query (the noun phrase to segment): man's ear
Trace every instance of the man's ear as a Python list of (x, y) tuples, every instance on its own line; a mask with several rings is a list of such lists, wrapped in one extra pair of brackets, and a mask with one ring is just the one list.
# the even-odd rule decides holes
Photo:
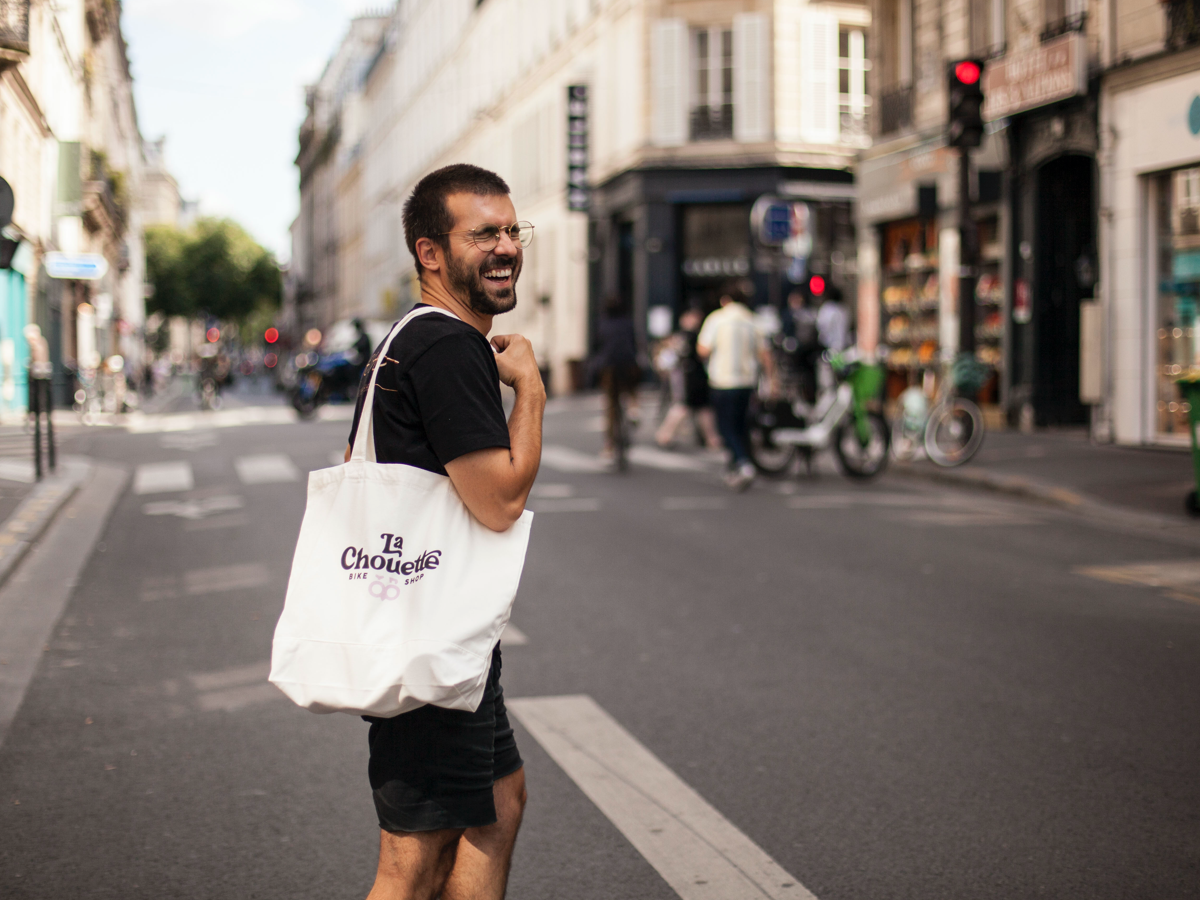
[(418, 239), (415, 244), (418, 260), (425, 269), (436, 271), (441, 269), (441, 254), (442, 248), (430, 238), (423, 237)]

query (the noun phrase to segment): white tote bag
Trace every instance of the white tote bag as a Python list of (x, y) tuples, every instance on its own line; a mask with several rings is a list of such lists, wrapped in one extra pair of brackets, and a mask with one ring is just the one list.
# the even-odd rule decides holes
[[(372, 412), (379, 362), (371, 377), (349, 462), (310, 473), (306, 508), (294, 556), (283, 612), (275, 630), (270, 678), (293, 702), (316, 713), (339, 712), (390, 717), (427, 704), (473, 712), (481, 703), (493, 650), (508, 620), (524, 563), (533, 513), (528, 510), (503, 534), (490, 530), (471, 515), (447, 477), (406, 465), (377, 463), (372, 428)], [(416, 315), (444, 313), (439, 308), (425, 307), (412, 312), (393, 328), (385, 348)]]

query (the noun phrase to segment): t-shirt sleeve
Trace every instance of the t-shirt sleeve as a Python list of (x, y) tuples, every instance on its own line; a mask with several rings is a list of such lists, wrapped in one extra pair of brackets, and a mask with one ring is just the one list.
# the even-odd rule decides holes
[(510, 439), (500, 393), (498, 372), (490, 346), (480, 337), (469, 334), (451, 334), (436, 341), (410, 368), (409, 373), (429, 443), (442, 466), (461, 456), (478, 450), (499, 447), (510, 448)]

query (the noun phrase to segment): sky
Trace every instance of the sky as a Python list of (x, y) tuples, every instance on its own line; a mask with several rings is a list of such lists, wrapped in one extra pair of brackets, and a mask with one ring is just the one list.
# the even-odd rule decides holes
[(233, 217), (283, 262), (291, 256), (288, 228), (298, 209), (298, 174), (294, 165), (300, 124), (304, 117), (304, 86), (314, 82), (349, 27), (350, 16), (387, 5), (387, 0), (208, 0), (202, 3), (179, 0), (124, 0), (122, 26), (128, 45), (140, 131), (150, 141), (166, 135), (166, 162), (186, 199), (200, 201), (201, 214)]

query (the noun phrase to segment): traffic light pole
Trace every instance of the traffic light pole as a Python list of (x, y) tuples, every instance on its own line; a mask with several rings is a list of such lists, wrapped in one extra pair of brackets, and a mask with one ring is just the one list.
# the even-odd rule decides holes
[(975, 335), (976, 289), (979, 261), (979, 245), (977, 229), (971, 210), (971, 151), (969, 147), (959, 147), (959, 202), (960, 264), (958, 284), (959, 352), (974, 355), (976, 346)]

